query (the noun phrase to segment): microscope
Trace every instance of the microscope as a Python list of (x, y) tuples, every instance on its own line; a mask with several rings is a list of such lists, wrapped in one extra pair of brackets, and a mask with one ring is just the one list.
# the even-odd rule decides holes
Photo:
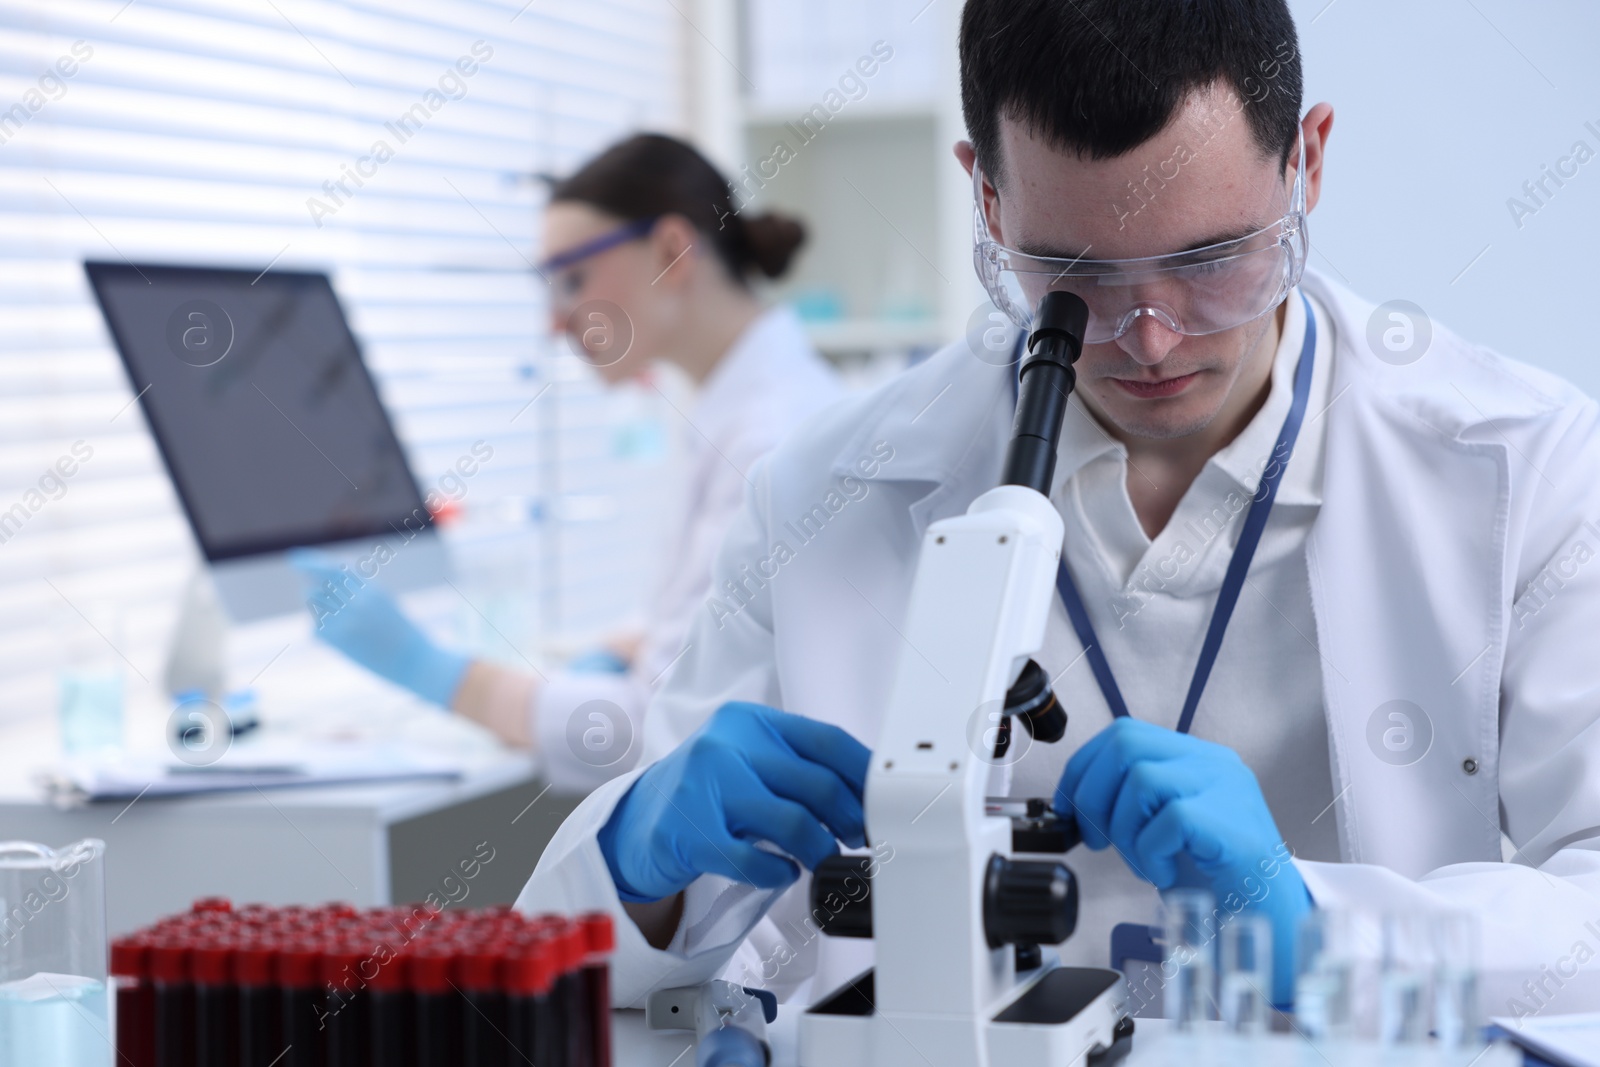
[(1079, 843), (1076, 823), (1056, 819), (1045, 800), (997, 801), (985, 796), (991, 773), (1008, 750), (1018, 723), (1036, 742), (1053, 743), (1065, 735), (1066, 718), (1034, 656), (1041, 647), (1063, 540), (1063, 523), (1049, 497), (1060, 434), (1089, 313), (1078, 296), (1057, 290), (1041, 299), (1021, 364), (1017, 407), (1001, 485), (976, 498), (964, 515), (936, 522), (926, 530), (907, 610), (906, 641), (866, 784), (865, 809), (868, 839), (892, 846), (892, 859), (837, 855), (813, 872), (811, 911), (825, 935), (874, 938), (876, 965), (814, 1005), (799, 1021), (799, 1062), (808, 1067), (1106, 1067), (1130, 1049), (1134, 1023), (1125, 1014), (1122, 974), (1109, 969), (1063, 967), (1052, 948), (1072, 935), (1077, 915), (1077, 887), (1071, 870), (1052, 857)]

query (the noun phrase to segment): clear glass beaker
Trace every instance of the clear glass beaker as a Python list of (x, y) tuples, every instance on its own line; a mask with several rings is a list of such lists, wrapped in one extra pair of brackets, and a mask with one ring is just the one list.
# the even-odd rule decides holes
[(57, 849), (26, 842), (0, 842), (0, 1044), (0, 1063), (76, 1067), (109, 1067), (113, 1058), (113, 1041), (108, 1019), (107, 986), (107, 944), (103, 861), (105, 842), (89, 839)]

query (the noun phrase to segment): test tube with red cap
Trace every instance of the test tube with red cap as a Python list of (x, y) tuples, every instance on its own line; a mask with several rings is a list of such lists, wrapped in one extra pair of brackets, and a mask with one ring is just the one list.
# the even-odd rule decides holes
[(270, 1067), (283, 1048), (279, 1024), (280, 1002), (276, 981), (278, 947), (276, 933), (268, 928), (252, 942), (240, 946), (233, 954), (233, 978), (237, 993), (237, 1061), (241, 1067)]
[(413, 1067), (416, 1048), (410, 1032), (409, 946), (401, 945), (380, 965), (367, 987), (366, 1020), (370, 1061), (375, 1067)]
[(514, 1052), (511, 1063), (531, 1062), (541, 1066), (552, 1056), (546, 1047), (550, 1040), (541, 1027), (553, 1014), (550, 1005), (552, 978), (551, 956), (545, 938), (538, 936), (519, 940), (510, 946), (502, 960), (502, 979), (507, 991), (507, 1033)]
[(148, 949), (149, 971), (154, 991), (155, 1054), (157, 1067), (193, 1067), (193, 989), (189, 970), (190, 956), (188, 941), (182, 933), (176, 932), (155, 938)]
[(323, 1029), (324, 1067), (364, 1067), (365, 1022), (362, 1014), (366, 1005), (361, 994), (365, 982), (362, 976), (371, 955), (363, 942), (348, 936), (337, 940), (325, 950), (320, 961), (320, 977), (323, 1001), (320, 1018)]
[(232, 963), (233, 948), (225, 934), (210, 931), (196, 937), (190, 952), (190, 972), (193, 984), (194, 1067), (232, 1067), (235, 1039), (231, 1026), (233, 1010)]
[(609, 976), (609, 958), (615, 947), (615, 932), (611, 916), (604, 912), (591, 912), (579, 916), (577, 920), (585, 935), (587, 953), (584, 961), (581, 980), (586, 996), (586, 1015), (591, 1025), (591, 1060), (593, 1067), (611, 1067), (611, 1000)]
[(463, 941), (454, 962), (455, 984), (464, 1005), (461, 1011), (461, 1063), (466, 1067), (500, 1067), (504, 1064), (506, 1013), (506, 999), (501, 982), (501, 954), (480, 935), (469, 934)]
[(592, 1036), (588, 1024), (587, 997), (581, 975), (582, 965), (587, 954), (587, 937), (580, 924), (563, 920), (554, 930), (553, 940), (558, 954), (552, 995), (561, 1019), (563, 1047), (561, 1064), (573, 1067), (585, 1067), (592, 1062)]
[(318, 1012), (321, 945), (311, 936), (302, 936), (285, 944), (276, 955), (276, 976), (279, 993), (280, 1034), (285, 1048), (280, 1067), (320, 1067), (320, 1050)]
[(456, 949), (446, 941), (432, 940), (416, 945), (409, 958), (408, 965), (415, 1018), (415, 1037), (419, 1067), (435, 1067), (455, 1063), (454, 1053), (459, 1047), (459, 1009), (462, 1000), (451, 986), (451, 970)]
[(148, 946), (143, 935), (115, 939), (110, 946), (109, 969), (114, 981), (116, 993), (116, 1043), (120, 1062), (127, 1067), (156, 1067), (154, 990), (148, 971)]

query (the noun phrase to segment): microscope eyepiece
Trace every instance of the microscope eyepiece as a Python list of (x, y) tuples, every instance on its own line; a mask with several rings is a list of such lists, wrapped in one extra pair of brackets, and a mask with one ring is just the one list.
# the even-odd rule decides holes
[(1076, 383), (1073, 365), (1081, 353), (1088, 315), (1087, 304), (1073, 292), (1051, 291), (1040, 300), (1019, 372), (1018, 397), (1011, 440), (1002, 477), (1002, 484), (1027, 486), (1048, 496), (1055, 467), (1057, 446), (1069, 396)]
[(1065, 291), (1055, 290), (1045, 294), (1041, 299), (1035, 314), (1034, 327), (1029, 337), (1028, 348), (1030, 355), (1041, 341), (1052, 336), (1061, 336), (1072, 346), (1067, 360), (1069, 364), (1076, 361), (1081, 351), (1087, 325), (1088, 311), (1087, 304), (1075, 294)]

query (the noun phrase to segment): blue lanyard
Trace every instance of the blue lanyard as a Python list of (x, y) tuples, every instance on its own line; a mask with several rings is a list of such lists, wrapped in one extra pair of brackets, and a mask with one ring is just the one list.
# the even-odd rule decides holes
[[(1316, 322), (1309, 300), (1301, 293), (1306, 319), (1305, 336), (1296, 371), (1292, 402), (1260, 484), (1247, 513), (1243, 530), (1225, 575), (1177, 727), (1179, 732), (1188, 733), (1214, 664), (1296, 442), (1308, 403), (1316, 340)], [(1114, 717), (1128, 717), (1128, 708), (1088, 616), (1063, 554), (1058, 570), (1057, 587), (1073, 627), (1083, 647), (1099, 687)], [(1013, 377), (1014, 404), (1017, 385)]]

